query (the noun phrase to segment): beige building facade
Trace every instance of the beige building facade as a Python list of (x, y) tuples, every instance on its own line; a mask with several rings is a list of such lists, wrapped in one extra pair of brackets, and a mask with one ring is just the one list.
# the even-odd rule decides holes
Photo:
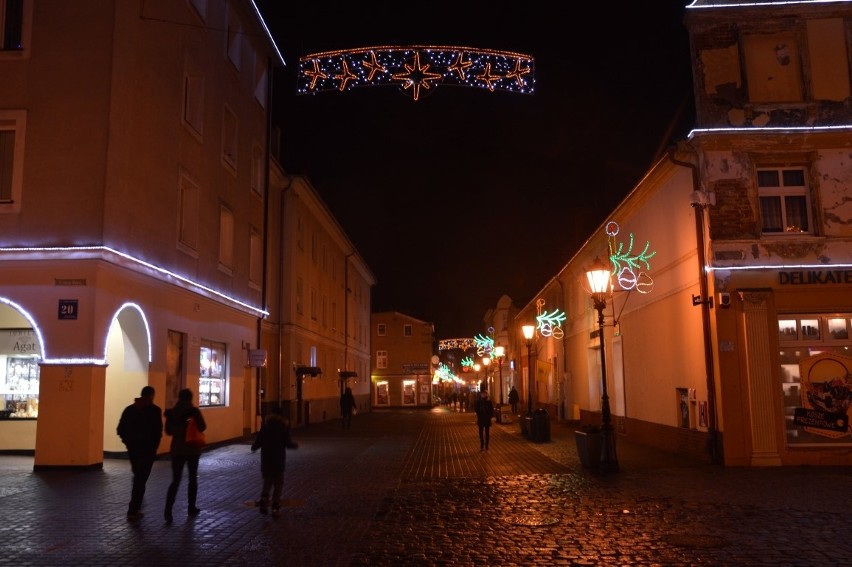
[(372, 403), (374, 408), (429, 407), (433, 406), (433, 377), (436, 364), (433, 358), (436, 354), (434, 324), (394, 311), (373, 313), (371, 319), (372, 373), (371, 377), (372, 393)]

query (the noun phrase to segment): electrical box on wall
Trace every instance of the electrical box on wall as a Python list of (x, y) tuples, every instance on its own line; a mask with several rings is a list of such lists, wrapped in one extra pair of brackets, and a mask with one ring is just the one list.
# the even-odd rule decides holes
[(730, 293), (726, 292), (720, 292), (718, 295), (718, 305), (722, 308), (726, 308), (730, 307), (731, 303), (731, 298)]

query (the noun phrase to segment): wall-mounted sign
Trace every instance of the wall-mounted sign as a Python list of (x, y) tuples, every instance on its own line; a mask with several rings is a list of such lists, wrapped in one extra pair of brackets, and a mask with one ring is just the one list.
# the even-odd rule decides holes
[(58, 319), (63, 320), (76, 320), (78, 311), (78, 300), (74, 299), (60, 299), (58, 305)]
[(248, 351), (249, 367), (266, 367), (267, 363), (267, 350), (263, 349), (252, 349)]

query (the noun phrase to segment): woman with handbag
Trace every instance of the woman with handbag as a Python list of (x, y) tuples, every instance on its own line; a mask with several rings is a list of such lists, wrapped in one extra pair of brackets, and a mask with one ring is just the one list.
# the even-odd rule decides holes
[(199, 432), (203, 432), (206, 428), (206, 424), (200, 410), (192, 404), (193, 391), (184, 388), (178, 395), (178, 401), (174, 407), (165, 411), (165, 432), (172, 437), (170, 452), (172, 475), (172, 481), (168, 489), (164, 514), (166, 523), (171, 524), (173, 520), (172, 510), (181, 480), (185, 464), (188, 471), (188, 485), (187, 489), (188, 505), (188, 515), (192, 517), (200, 514), (200, 509), (196, 506), (197, 500), (197, 477), (199, 461), (204, 441), (187, 440), (188, 421), (193, 420)]

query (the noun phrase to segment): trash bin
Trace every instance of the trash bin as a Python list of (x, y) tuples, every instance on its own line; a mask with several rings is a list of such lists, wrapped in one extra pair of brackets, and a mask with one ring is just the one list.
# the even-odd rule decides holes
[(534, 411), (532, 422), (532, 432), (531, 439), (536, 442), (545, 442), (550, 441), (550, 422), (548, 413), (544, 408), (540, 408)]

